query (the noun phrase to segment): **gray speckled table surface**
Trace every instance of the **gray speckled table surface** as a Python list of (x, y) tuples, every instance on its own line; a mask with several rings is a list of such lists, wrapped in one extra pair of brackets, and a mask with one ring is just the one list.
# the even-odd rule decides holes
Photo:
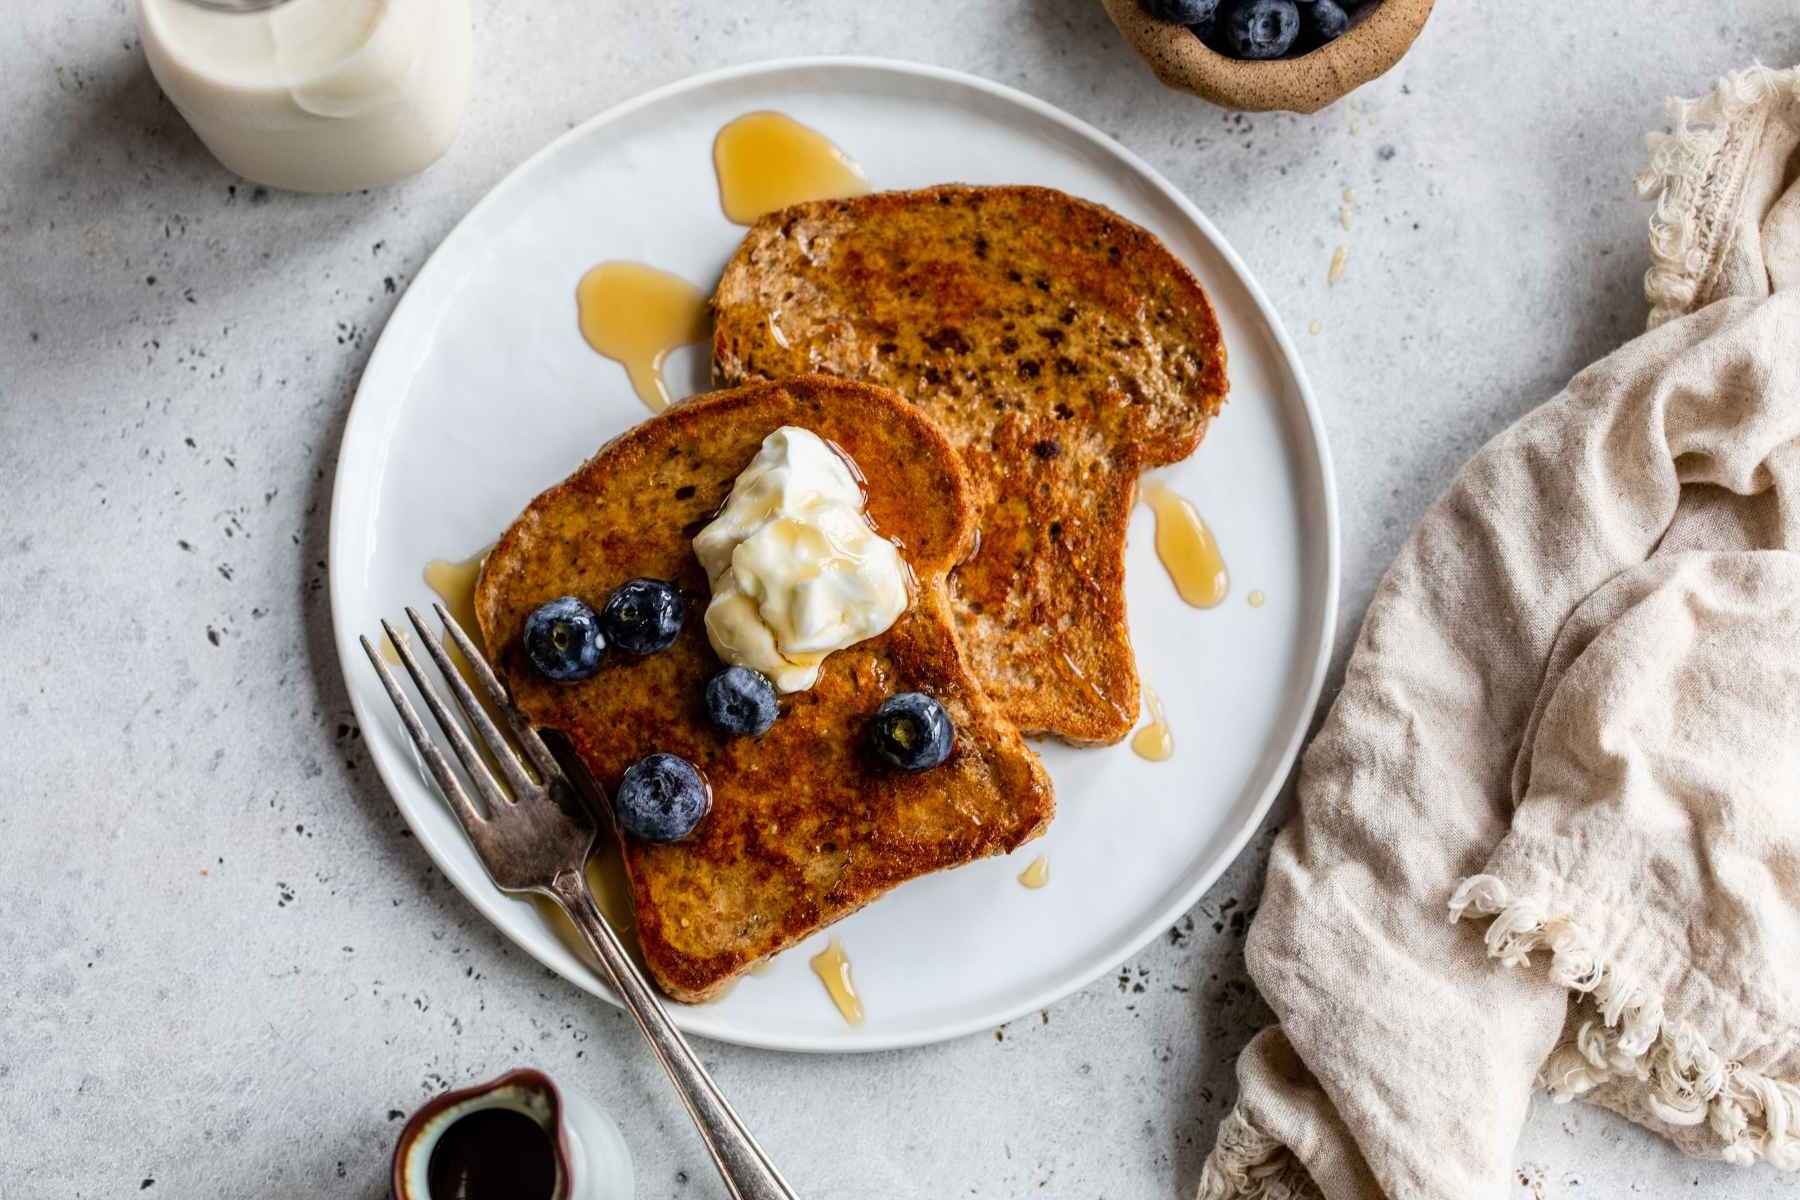
[[(1705, 4), (1442, 4), (1412, 54), (1388, 76), (1314, 118), (1231, 114), (1157, 87), (1090, 0), (672, 3), (477, 1), (477, 95), (460, 141), (426, 176), (376, 193), (324, 199), (266, 192), (235, 181), (209, 159), (148, 76), (125, 2), (19, 4), (0, 52), (0, 501), (0, 1197), (380, 1195), (397, 1116), (433, 1092), (530, 1061), (578, 1081), (616, 1114), (636, 1154), (643, 1198), (721, 1195), (695, 1138), (627, 1019), (537, 967), (461, 900), (411, 839), (359, 746), (327, 628), (324, 519), (337, 443), (356, 380), (400, 289), (459, 216), (531, 149), (611, 103), (701, 69), (795, 53), (870, 52), (954, 66), (1021, 87), (1097, 124), (1182, 186), (1234, 242), (1297, 337), (1324, 406), (1343, 502), (1345, 573), (1338, 668), (1377, 577), (1416, 517), (1472, 449), (1641, 326), (1645, 215), (1629, 187), (1665, 92), (1698, 93), (1726, 68), (1800, 59), (1793, 0)], [(1186, 1196), (1231, 1096), (1235, 1053), (1268, 1016), (1243, 975), (1242, 939), (1269, 839), (1266, 830), (1190, 916), (1117, 974), (1012, 1027), (928, 1049), (863, 1057), (793, 1057), (704, 1044), (703, 1055), (805, 1196)], [(1518, 1146), (1521, 1196), (1792, 1196), (1795, 1179), (1684, 1161), (1661, 1143), (1601, 1112), (1540, 1104)], [(1327, 264), (1347, 244), (1347, 274), (1328, 288)], [(1357, 197), (1352, 229), (1338, 224), (1344, 189)]]

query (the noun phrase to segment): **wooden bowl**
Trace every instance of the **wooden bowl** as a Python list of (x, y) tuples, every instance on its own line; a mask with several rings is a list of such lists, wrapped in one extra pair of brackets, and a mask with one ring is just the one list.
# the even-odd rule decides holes
[(1185, 26), (1160, 22), (1145, 14), (1137, 0), (1101, 0), (1115, 25), (1163, 83), (1235, 110), (1313, 113), (1387, 71), (1403, 56), (1422, 29), (1435, 0), (1378, 0), (1359, 11), (1349, 29), (1335, 40), (1296, 58), (1254, 61), (1237, 60), (1216, 52)]

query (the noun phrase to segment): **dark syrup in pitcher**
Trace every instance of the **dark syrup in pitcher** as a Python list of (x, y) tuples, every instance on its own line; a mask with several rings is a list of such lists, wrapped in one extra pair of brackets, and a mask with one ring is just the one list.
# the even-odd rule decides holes
[(550, 1200), (555, 1190), (557, 1170), (555, 1151), (548, 1132), (531, 1116), (509, 1108), (490, 1108), (473, 1111), (451, 1124), (432, 1151), (426, 1174), (431, 1200)]

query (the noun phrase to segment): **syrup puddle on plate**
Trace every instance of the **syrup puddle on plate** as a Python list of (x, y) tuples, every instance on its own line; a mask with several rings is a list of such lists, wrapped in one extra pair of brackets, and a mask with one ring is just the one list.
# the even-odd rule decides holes
[[(483, 565), (491, 546), (464, 560), (430, 560), (422, 571), (423, 580), (440, 599), (450, 613), (478, 646), (482, 646), (482, 638), (474, 612), (474, 592)], [(391, 640), (384, 633), (381, 642), (381, 655), (392, 665), (399, 666), (403, 664)], [(453, 658), (474, 687), (474, 681), (459, 650), (451, 643), (448, 649)]]
[[(633, 958), (641, 963), (629, 886), (622, 858), (613, 837), (604, 833), (584, 867), (587, 880), (598, 907)], [(567, 948), (604, 979), (606, 972), (581, 935), (559, 905), (544, 896), (532, 896), (532, 901), (558, 938)]]
[(829, 941), (826, 949), (810, 959), (810, 966), (821, 982), (846, 1023), (853, 1026), (860, 1026), (864, 1023), (865, 1011), (853, 981), (850, 963), (838, 938), (834, 935)]
[(1190, 502), (1159, 482), (1146, 480), (1142, 488), (1142, 499), (1155, 515), (1155, 545), (1157, 554), (1182, 599), (1190, 605), (1199, 608), (1214, 608), (1225, 599), (1229, 591), (1229, 573), (1211, 531)]
[[(480, 650), (486, 650), (475, 611), (475, 591), (483, 565), (492, 545), (463, 560), (434, 559), (428, 562), (422, 572), (424, 582), (438, 596), (446, 610)], [(451, 659), (483, 705), (504, 729), (505, 723), (487, 699), (485, 690), (467, 660), (446, 631), (442, 638)], [(486, 758), (485, 748), (477, 743)]]
[(594, 351), (623, 365), (639, 398), (654, 413), (663, 411), (672, 401), (661, 369), (671, 350), (708, 339), (710, 314), (707, 296), (683, 278), (640, 263), (610, 260), (586, 271), (576, 288), (580, 332)]
[(713, 155), (721, 206), (728, 220), (748, 226), (764, 215), (800, 202), (861, 196), (872, 190), (858, 166), (825, 136), (779, 112), (759, 111), (745, 114), (725, 124), (714, 138)]
[[(422, 570), (423, 581), (438, 597), (443, 607), (470, 638), (477, 648), (486, 650), (475, 611), (475, 592), (485, 560), (492, 549), (491, 545), (463, 560), (433, 559)], [(491, 701), (480, 678), (446, 629), (437, 635), (458, 672), (494, 724), (506, 730), (508, 722), (502, 710)], [(494, 777), (503, 777), (499, 765), (483, 739), (475, 733), (473, 726), (464, 722), (477, 752)], [(437, 624), (433, 617), (422, 613), (430, 627)]]
[(1140, 758), (1153, 762), (1164, 762), (1172, 757), (1174, 746), (1172, 734), (1160, 699), (1153, 690), (1145, 687), (1146, 703), (1151, 716), (1150, 722), (1136, 732), (1130, 743), (1133, 751)]
[(423, 580), (439, 597), (449, 613), (478, 646), (483, 645), (474, 606), (475, 592), (482, 568), (491, 546), (464, 560), (448, 560), (436, 559), (429, 561), (423, 570)]
[(1035, 890), (1045, 887), (1050, 880), (1048, 856), (1039, 855), (1016, 879), (1026, 889)]

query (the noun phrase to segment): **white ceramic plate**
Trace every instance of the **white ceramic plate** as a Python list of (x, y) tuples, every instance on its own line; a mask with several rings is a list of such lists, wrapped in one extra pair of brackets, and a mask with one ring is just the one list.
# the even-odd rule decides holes
[[(1153, 553), (1150, 514), (1140, 509), (1130, 530), (1128, 609), (1144, 679), (1164, 700), (1177, 745), (1173, 760), (1153, 765), (1126, 748), (1040, 747), (1056, 783), (1059, 813), (1047, 836), (1009, 856), (915, 881), (838, 925), (869, 1014), (861, 1029), (845, 1026), (807, 966), (825, 936), (812, 938), (711, 1006), (676, 1009), (685, 1030), (736, 1043), (799, 1050), (868, 1050), (926, 1043), (992, 1027), (1050, 1003), (1110, 970), (1175, 921), (1238, 854), (1283, 783), (1317, 699), (1335, 617), (1338, 555), (1335, 498), (1322, 427), (1293, 346), (1243, 264), (1195, 207), (1144, 163), (1092, 128), (1023, 93), (943, 69), (871, 59), (806, 59), (761, 64), (692, 78), (612, 109), (562, 137), (513, 172), (460, 223), (418, 275), (388, 323), (362, 380), (341, 446), (330, 528), (330, 580), (336, 640), (353, 704), (378, 770), (423, 846), (469, 900), (534, 957), (598, 996), (606, 986), (556, 938), (531, 904), (496, 890), (437, 794), (426, 782), (356, 639), (430, 596), (420, 572), (430, 558), (462, 558), (488, 545), (537, 492), (564, 477), (605, 441), (646, 416), (619, 366), (590, 352), (577, 331), (573, 292), (584, 269), (605, 259), (643, 260), (710, 288), (743, 232), (720, 213), (710, 151), (715, 131), (743, 112), (776, 108), (821, 131), (857, 159), (878, 189), (947, 182), (1045, 184), (1108, 205), (1154, 232), (1195, 270), (1217, 307), (1230, 353), (1231, 401), (1196, 456), (1162, 475), (1197, 506), (1218, 536), (1234, 585), (1224, 605), (1204, 613), (1182, 605)], [(678, 396), (704, 388), (705, 358), (698, 348), (675, 356), (669, 378)], [(1030, 892), (1015, 877), (1040, 853), (1050, 857), (1050, 886)]]

